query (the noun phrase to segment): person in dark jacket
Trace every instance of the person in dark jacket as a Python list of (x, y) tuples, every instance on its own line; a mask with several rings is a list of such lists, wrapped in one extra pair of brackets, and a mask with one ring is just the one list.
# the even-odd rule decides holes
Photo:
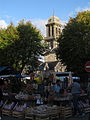
[(83, 117), (84, 113), (82, 113), (82, 111), (79, 105), (79, 101), (81, 92), (82, 91), (81, 88), (80, 84), (78, 80), (74, 79), (73, 82), (69, 87), (71, 88), (72, 98), (74, 110), (74, 113), (72, 113), (76, 116), (79, 112), (79, 115), (82, 115)]
[[(4, 84), (4, 80), (0, 79), (0, 104), (3, 98), (2, 87), (3, 89)], [(2, 116), (2, 107), (0, 105), (0, 120), (1, 120)]]

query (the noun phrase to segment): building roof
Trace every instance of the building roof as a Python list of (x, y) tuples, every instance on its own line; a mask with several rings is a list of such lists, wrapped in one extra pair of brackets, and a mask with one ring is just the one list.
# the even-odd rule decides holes
[(51, 62), (46, 62), (42, 64), (39, 66), (40, 70), (45, 70), (46, 69), (50, 70), (54, 70), (55, 66), (57, 65), (58, 61), (55, 61)]
[(49, 49), (44, 52), (43, 54), (44, 56), (52, 53), (56, 53), (55, 50), (56, 52), (56, 48), (52, 48), (54, 49)]
[(53, 23), (61, 24), (60, 23), (60, 19), (56, 16), (51, 16), (48, 20), (48, 24)]

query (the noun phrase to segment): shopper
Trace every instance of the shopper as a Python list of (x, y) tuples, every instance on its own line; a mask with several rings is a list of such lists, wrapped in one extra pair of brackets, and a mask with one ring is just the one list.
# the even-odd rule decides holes
[[(0, 104), (3, 98), (2, 87), (3, 89), (4, 84), (4, 80), (0, 79)], [(2, 106), (0, 106), (0, 120), (1, 120), (2, 116)]]
[(71, 91), (73, 100), (74, 114), (75, 115), (77, 115), (79, 112), (79, 115), (83, 115), (80, 107), (79, 106), (79, 100), (81, 92), (81, 88), (79, 83), (78, 80), (74, 79), (76, 80), (73, 80), (73, 82), (70, 87), (71, 87)]

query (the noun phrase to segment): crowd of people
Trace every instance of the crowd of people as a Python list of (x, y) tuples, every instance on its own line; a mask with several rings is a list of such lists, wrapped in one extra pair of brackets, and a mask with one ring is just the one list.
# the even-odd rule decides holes
[[(48, 98), (48, 100), (50, 100), (56, 97), (60, 97), (68, 95), (68, 93), (71, 93), (72, 97), (73, 109), (73, 115), (76, 115), (74, 116), (79, 115), (84, 115), (84, 113), (81, 109), (79, 105), (80, 95), (86, 92), (82, 89), (82, 88), (80, 84), (80, 81), (78, 79), (74, 79), (72, 83), (70, 85), (69, 84), (67, 88), (63, 88), (60, 81), (61, 80), (57, 80), (57, 81), (53, 83), (52, 81), (46, 82), (48, 81), (45, 81), (41, 84), (39, 85), (38, 89), (38, 93), (40, 93), (41, 97)], [(87, 89), (86, 89), (89, 102), (90, 105), (90, 84), (88, 84)]]
[[(83, 114), (79, 106), (79, 101), (80, 95), (83, 91), (81, 88), (79, 81), (75, 79), (74, 81), (73, 79), (73, 81), (65, 90), (62, 86), (60, 80), (58, 80), (55, 82), (44, 80), (46, 81), (44, 81), (40, 84), (38, 84), (38, 87), (36, 82), (32, 82), (28, 83), (26, 89), (30, 91), (31, 93), (31, 89), (34, 89), (32, 88), (36, 89), (37, 93), (38, 93), (42, 96), (40, 97), (48, 98), (46, 99), (50, 100), (50, 98), (58, 97), (67, 95), (67, 94), (69, 91), (72, 95), (72, 99), (74, 108), (74, 112), (73, 114), (75, 115), (80, 114), (78, 115), (83, 115)], [(3, 98), (3, 96), (2, 89), (4, 88), (5, 84), (3, 80), (1, 78), (0, 81), (0, 103)], [(89, 105), (90, 103), (90, 84), (88, 84), (87, 91), (88, 98), (89, 100)], [(0, 106), (0, 120), (2, 116), (2, 111)]]

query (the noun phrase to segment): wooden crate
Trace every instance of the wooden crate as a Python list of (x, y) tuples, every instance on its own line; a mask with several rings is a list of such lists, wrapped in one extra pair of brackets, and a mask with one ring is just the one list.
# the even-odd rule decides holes
[(2, 109), (2, 114), (5, 115), (11, 116), (12, 114), (12, 110), (4, 109)]
[(14, 106), (15, 106), (15, 102), (14, 102), (7, 100), (3, 103), (5, 104), (2, 106), (2, 114), (10, 116), (12, 115), (12, 111)]
[(52, 110), (49, 114), (48, 112), (49, 116), (49, 119), (52, 120), (57, 118), (58, 120), (60, 117), (60, 113), (59, 109), (55, 110)]
[(84, 109), (85, 113), (89, 113), (90, 111), (90, 106), (85, 108)]
[[(39, 112), (39, 111), (37, 112), (37, 111), (35, 111), (32, 108), (31, 109), (29, 108), (29, 109), (25, 109), (25, 118), (32, 119), (32, 120), (53, 120), (54, 118), (59, 118), (59, 113), (60, 113), (60, 110), (58, 109), (58, 107), (53, 107), (53, 108), (51, 107), (50, 109), (44, 110), (44, 111), (43, 110)], [(34, 108), (35, 109), (35, 108)], [(52, 109), (51, 108), (52, 108)]]
[(28, 119), (33, 120), (33, 117), (34, 115), (30, 113), (25, 112), (25, 119)]
[[(14, 104), (13, 102), (13, 105), (12, 105), (8, 108), (8, 100), (6, 100), (3, 105), (2, 108), (2, 114), (10, 116), (12, 115), (12, 111)], [(4, 106), (6, 106), (7, 104), (7, 107)], [(12, 103), (12, 102), (11, 101), (11, 103)]]
[(25, 115), (24, 112), (14, 111), (12, 113), (13, 118), (14, 117), (24, 118)]
[(60, 113), (60, 117), (63, 118), (67, 118), (72, 117), (72, 108), (70, 107), (61, 107)]
[(33, 116), (29, 116), (31, 115), (27, 116), (29, 115), (25, 116), (25, 119), (28, 119), (33, 120)]
[[(23, 101), (19, 102), (21, 101), (17, 102), (17, 103), (13, 109), (12, 116), (15, 117), (24, 118), (25, 116), (25, 111), (26, 103)], [(25, 106), (24, 107), (24, 105), (25, 105)]]
[(57, 119), (58, 120), (60, 118), (58, 114), (53, 114), (50, 116), (49, 117), (50, 120)]
[(59, 119), (59, 112), (55, 110), (51, 111), (52, 112), (48, 111), (48, 112), (44, 114), (45, 113), (40, 114), (36, 114), (33, 119), (34, 120), (34, 119), (37, 120), (52, 120), (57, 118), (57, 120)]
[(33, 115), (33, 120), (49, 120), (49, 115), (45, 114), (38, 114), (34, 116)]

